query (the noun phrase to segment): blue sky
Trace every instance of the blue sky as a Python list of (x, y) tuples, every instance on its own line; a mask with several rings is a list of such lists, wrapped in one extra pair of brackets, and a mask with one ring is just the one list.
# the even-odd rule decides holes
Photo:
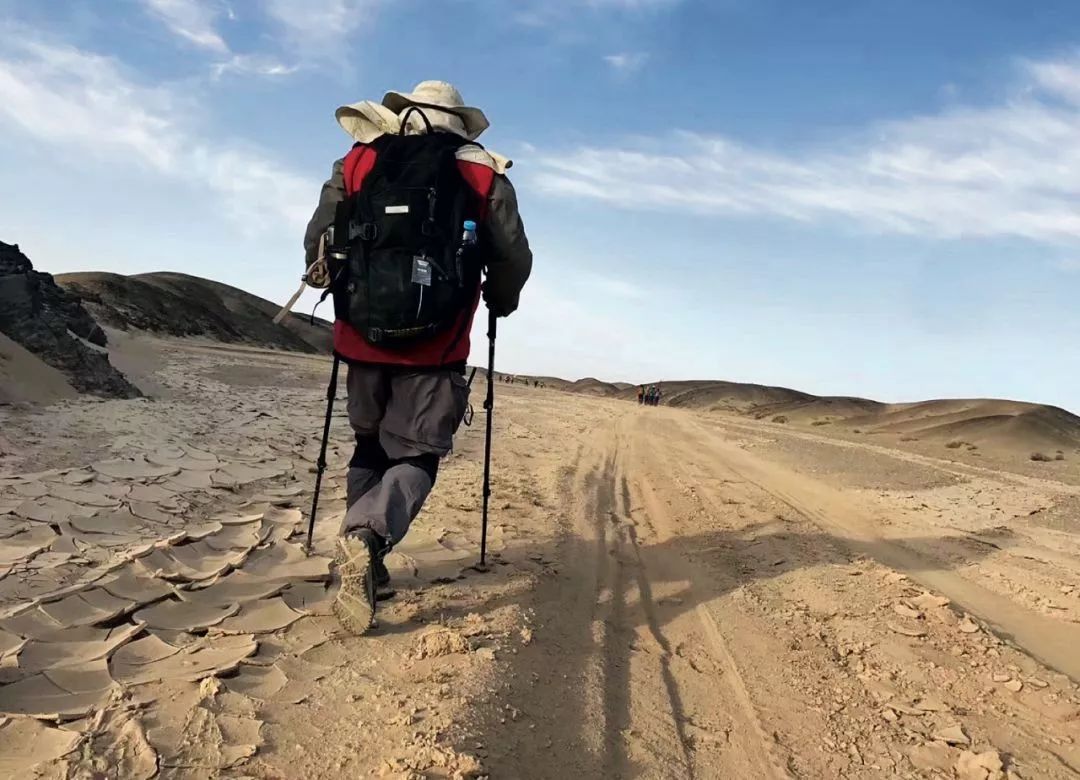
[(1004, 396), (1080, 408), (1080, 11), (1074, 2), (798, 0), (443, 0), (0, 0), (0, 240), (18, 242), (44, 270), (181, 271), (215, 278), (282, 302), (298, 283), (302, 231), (330, 165), (350, 144), (332, 117), (335, 107), (434, 77), (452, 81), (493, 120), (482, 142), (516, 160), (512, 173), (536, 256), (535, 275), (500, 340), (500, 362), (506, 370), (611, 379), (726, 378), (898, 401), (947, 396)]

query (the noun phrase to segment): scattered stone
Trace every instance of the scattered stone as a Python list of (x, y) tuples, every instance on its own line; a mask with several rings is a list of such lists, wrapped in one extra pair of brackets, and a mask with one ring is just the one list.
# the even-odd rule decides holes
[(1012, 679), (1004, 683), (1004, 687), (1008, 690), (1014, 692), (1020, 692), (1023, 687), (1023, 681)]
[(1050, 686), (1048, 682), (1036, 677), (1028, 678), (1027, 683), (1036, 688), (1040, 689), (1044, 689)]
[(1009, 682), (1012, 678), (1010, 674), (1006, 673), (995, 673), (992, 678), (994, 682), (1001, 683)]
[(920, 609), (925, 610), (935, 609), (947, 606), (951, 602), (948, 598), (937, 596), (928, 592), (924, 592), (919, 596), (908, 600), (911, 604)]
[(917, 620), (922, 618), (923, 616), (921, 612), (902, 602), (899, 602), (893, 605), (893, 611), (902, 617)]
[(960, 755), (956, 761), (954, 769), (959, 780), (1003, 780), (1004, 776), (1003, 765), (998, 751), (992, 750), (977, 754), (971, 751), (965, 750)]
[(932, 735), (934, 739), (944, 742), (950, 745), (966, 745), (970, 744), (970, 739), (960, 724), (955, 724), (938, 730)]
[(945, 743), (935, 741), (914, 746), (908, 749), (908, 758), (917, 769), (928, 771), (936, 770), (947, 771), (953, 764), (953, 750)]
[(417, 642), (413, 655), (417, 659), (434, 658), (459, 653), (466, 653), (470, 651), (471, 647), (466, 637), (461, 633), (455, 630), (447, 628), (439, 628), (422, 635)]
[(978, 632), (980, 629), (979, 625), (973, 621), (969, 617), (965, 617), (958, 626), (958, 628), (961, 632), (970, 634)]

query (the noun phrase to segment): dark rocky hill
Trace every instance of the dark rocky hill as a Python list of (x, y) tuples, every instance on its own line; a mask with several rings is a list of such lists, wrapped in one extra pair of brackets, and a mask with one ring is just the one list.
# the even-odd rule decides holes
[(58, 285), (52, 275), (35, 270), (29, 258), (21, 252), (18, 246), (0, 242), (0, 332), (44, 363), (62, 372), (71, 386), (77, 391), (107, 397), (129, 398), (140, 396), (139, 392), (109, 361), (105, 347), (107, 343), (106, 334), (83, 306), (79, 298)]

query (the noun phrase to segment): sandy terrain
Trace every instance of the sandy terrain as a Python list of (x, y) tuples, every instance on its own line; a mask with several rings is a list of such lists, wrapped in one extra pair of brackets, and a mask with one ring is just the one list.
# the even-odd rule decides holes
[(491, 572), (476, 572), (483, 414), (460, 440), (414, 533), (390, 560), (397, 594), (380, 605), (380, 630), (362, 638), (343, 636), (326, 612), (333, 588), (325, 554), (344, 507), (343, 466), (350, 448), (341, 402), (314, 556), (301, 553), (303, 515), (311, 497), (327, 359), (190, 343), (111, 339), (125, 353), (113, 359), (157, 400), (65, 401), (41, 410), (0, 410), (0, 777), (592, 777), (703, 778), (833, 777), (1064, 778), (1080, 775), (1080, 457), (1047, 463), (984, 457), (893, 437), (844, 433), (513, 386), (498, 386)]

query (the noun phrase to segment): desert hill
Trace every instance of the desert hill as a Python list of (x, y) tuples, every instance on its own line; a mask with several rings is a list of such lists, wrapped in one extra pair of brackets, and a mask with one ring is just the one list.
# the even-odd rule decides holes
[[(944, 399), (892, 404), (857, 397), (837, 396), (818, 396), (784, 387), (710, 380), (684, 380), (667, 382), (650, 382), (663, 388), (663, 405), (709, 412), (729, 413), (777, 423), (818, 427), (832, 426), (862, 433), (894, 434), (909, 440), (934, 440), (954, 447), (1003, 449), (1055, 456), (1058, 451), (1074, 451), (1080, 448), (1080, 417), (1061, 408), (1042, 404), (996, 399)], [(637, 386), (586, 378), (575, 382), (545, 378), (548, 387), (576, 394), (636, 400)]]
[(329, 353), (332, 339), (330, 323), (317, 319), (312, 325), (309, 317), (294, 313), (278, 326), (271, 321), (279, 309), (278, 305), (229, 285), (181, 273), (157, 272), (129, 276), (100, 272), (58, 274), (55, 281), (65, 289), (80, 297), (90, 314), (103, 326), (180, 337), (197, 336), (219, 341), (311, 353)]

